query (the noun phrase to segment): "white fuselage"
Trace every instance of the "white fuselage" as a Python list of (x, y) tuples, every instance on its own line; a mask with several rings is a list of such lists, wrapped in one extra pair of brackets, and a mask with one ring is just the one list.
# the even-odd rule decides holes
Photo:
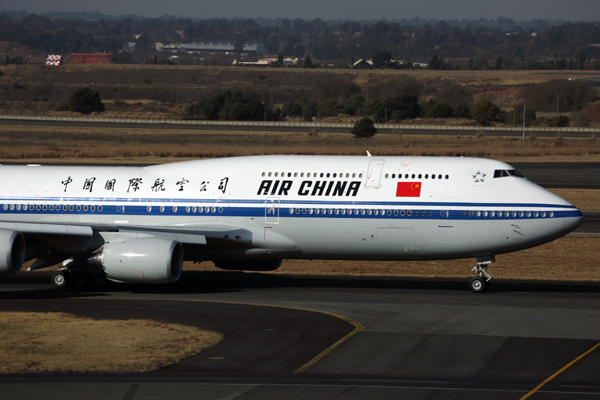
[[(31, 223), (90, 227), (97, 232), (152, 232), (166, 228), (178, 230), (187, 260), (294, 258), (405, 260), (414, 259), (440, 259), (485, 256), (519, 250), (551, 241), (575, 229), (582, 221), (581, 212), (570, 203), (513, 172), (514, 168), (502, 162), (484, 159), (432, 157), (299, 156), (256, 156), (195, 161), (143, 167), (0, 166), (0, 220), (4, 223)], [(203, 235), (207, 241), (185, 240), (195, 234)], [(181, 236), (181, 229), (190, 234)]]

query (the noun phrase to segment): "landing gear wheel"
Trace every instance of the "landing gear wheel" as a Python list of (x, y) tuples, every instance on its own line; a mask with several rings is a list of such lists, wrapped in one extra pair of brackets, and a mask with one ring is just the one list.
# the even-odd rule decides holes
[(67, 284), (67, 280), (65, 274), (61, 271), (57, 271), (52, 275), (51, 280), (52, 284), (56, 287), (58, 288), (62, 288), (66, 286)]
[(473, 277), (470, 281), (469, 285), (471, 290), (475, 293), (482, 293), (486, 292), (489, 287), (489, 283), (488, 282), (484, 277), (478, 277), (480, 276), (476, 277)]
[(83, 274), (81, 275), (76, 275), (73, 279), (72, 284), (74, 288), (79, 289), (85, 289), (88, 284), (89, 280), (87, 276)]
[(105, 278), (103, 277), (98, 276), (93, 278), (93, 284), (94, 288), (99, 289), (101, 289), (105, 288), (107, 283)]

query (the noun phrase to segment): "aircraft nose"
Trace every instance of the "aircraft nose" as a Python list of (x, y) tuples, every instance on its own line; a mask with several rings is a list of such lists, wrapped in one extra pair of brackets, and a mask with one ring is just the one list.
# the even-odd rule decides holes
[(566, 231), (570, 232), (574, 230), (580, 226), (583, 222), (584, 217), (582, 213), (579, 209), (575, 209), (574, 211), (566, 213), (568, 214), (564, 219), (564, 226)]

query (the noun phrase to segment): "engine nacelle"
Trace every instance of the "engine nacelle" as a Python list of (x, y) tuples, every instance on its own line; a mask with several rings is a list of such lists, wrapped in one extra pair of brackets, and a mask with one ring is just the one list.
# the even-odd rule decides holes
[(10, 275), (15, 274), (21, 270), (25, 257), (25, 240), (22, 233), (10, 230), (0, 229), (0, 275)]
[(224, 260), (214, 261), (215, 266), (222, 269), (229, 270), (254, 271), (273, 271), (278, 269), (282, 264), (282, 260), (276, 260), (267, 259), (263, 260)]
[(95, 254), (88, 259), (88, 263), (102, 268), (107, 275), (107, 278), (126, 283), (145, 283), (158, 284), (171, 283), (177, 281), (181, 275), (183, 260), (183, 246), (178, 242), (170, 239), (155, 237), (144, 237), (142, 238), (127, 238), (122, 240), (112, 241), (105, 244), (100, 252)]

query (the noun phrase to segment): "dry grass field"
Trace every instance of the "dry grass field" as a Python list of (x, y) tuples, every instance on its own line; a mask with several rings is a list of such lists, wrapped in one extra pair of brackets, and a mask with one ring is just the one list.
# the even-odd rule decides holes
[(488, 136), (478, 137), (476, 132), (469, 136), (431, 136), (411, 135), (405, 132), (388, 135), (377, 135), (370, 139), (354, 139), (351, 134), (329, 133), (324, 130), (310, 137), (309, 132), (294, 133), (254, 132), (156, 130), (101, 128), (53, 128), (34, 126), (17, 126), (1, 125), (0, 130), (0, 162), (83, 163), (150, 164), (206, 158), (270, 154), (365, 155), (367, 150), (376, 155), (489, 157), (509, 162), (588, 162), (600, 160), (600, 140), (591, 135), (589, 139), (531, 138), (525, 139)]
[(215, 345), (224, 338), (221, 334), (192, 327), (147, 320), (95, 320), (62, 313), (1, 312), (0, 317), (0, 358), (2, 362), (0, 373), (37, 373), (44, 372), (59, 373), (151, 371), (167, 366)]

